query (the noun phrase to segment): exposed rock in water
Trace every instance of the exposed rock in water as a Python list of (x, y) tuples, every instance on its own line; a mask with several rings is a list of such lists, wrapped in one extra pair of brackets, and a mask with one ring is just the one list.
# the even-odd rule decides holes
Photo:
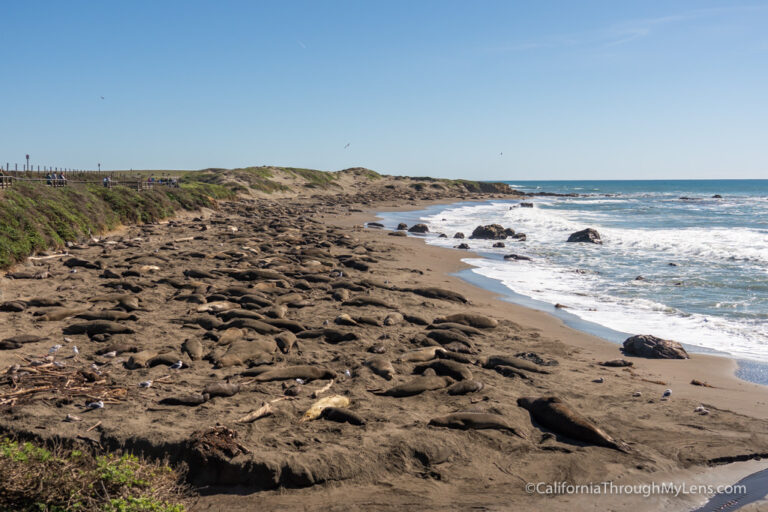
[(514, 254), (509, 254), (504, 256), (504, 260), (525, 261), (531, 261), (530, 257)]
[(458, 245), (453, 248), (460, 249), (469, 250), (470, 248), (470, 246), (469, 245), (465, 243), (462, 243)]
[(512, 236), (516, 233), (512, 228), (505, 228), (498, 224), (490, 224), (492, 225), (479, 226), (475, 228), (470, 238), (473, 239), (481, 239), (502, 240)]
[(534, 207), (533, 203), (527, 202), (521, 202), (519, 205), (520, 207), (525, 208), (532, 208)]
[(623, 346), (624, 352), (630, 355), (635, 355), (650, 358), (681, 359), (689, 359), (689, 356), (680, 343), (674, 341), (661, 339), (651, 335), (637, 335), (631, 337), (624, 341)]
[(456, 239), (464, 239), (465, 237), (465, 235), (461, 232), (456, 232), (453, 238)]
[(591, 228), (588, 228), (583, 230), (576, 232), (570, 235), (567, 242), (575, 242), (586, 243), (603, 244), (599, 233), (595, 230)]
[(396, 230), (400, 231), (401, 230), (405, 230), (408, 228), (407, 224), (403, 223), (399, 223), (397, 226)]
[(416, 224), (407, 230), (409, 231), (407, 232), (416, 233), (425, 233), (429, 232), (428, 226), (425, 224)]
[(497, 242), (493, 244), (494, 249), (495, 248), (504, 248), (505, 246), (504, 242)]

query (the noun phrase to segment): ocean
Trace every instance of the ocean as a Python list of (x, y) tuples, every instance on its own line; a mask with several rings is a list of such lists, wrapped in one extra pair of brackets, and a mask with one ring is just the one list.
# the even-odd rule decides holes
[[(500, 292), (509, 300), (553, 312), (575, 326), (618, 342), (629, 334), (649, 334), (681, 342), (690, 350), (731, 356), (744, 361), (768, 362), (768, 180), (670, 180), (666, 181), (507, 181), (510, 186), (525, 192), (545, 192), (579, 195), (575, 197), (535, 196), (522, 201), (533, 203), (533, 208), (518, 207), (520, 200), (496, 200), (435, 206), (420, 211), (380, 213), (384, 225), (393, 229), (399, 222), (428, 224), (430, 233), (424, 238), (430, 244), (451, 248), (465, 241), (480, 256), (463, 260), (473, 267), (461, 277)], [(493, 248), (493, 240), (468, 240), (475, 226), (495, 223), (526, 234), (527, 241), (505, 240), (505, 248)], [(603, 245), (566, 243), (569, 234), (585, 228), (597, 229), (603, 239)], [(529, 257), (531, 261), (507, 261), (502, 258), (509, 253)], [(465, 240), (451, 238), (459, 231), (467, 235)], [(438, 238), (444, 232), (449, 238)]]

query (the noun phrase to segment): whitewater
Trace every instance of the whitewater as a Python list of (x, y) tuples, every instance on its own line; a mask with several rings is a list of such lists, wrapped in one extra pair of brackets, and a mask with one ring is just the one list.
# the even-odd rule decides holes
[[(650, 334), (741, 359), (768, 362), (768, 180), (699, 181), (508, 182), (514, 187), (527, 192), (546, 191), (577, 196), (538, 196), (523, 200), (497, 200), (481, 203), (462, 203), (433, 207), (416, 212), (380, 214), (386, 226), (392, 228), (399, 222), (421, 222), (428, 225), (427, 243), (452, 248), (465, 241), (478, 256), (463, 259), (477, 274), (497, 281), (512, 292), (553, 306), (557, 304), (581, 319), (625, 334)], [(477, 225), (498, 224), (526, 234), (526, 241), (504, 240), (505, 248), (493, 248), (495, 241), (468, 239)], [(599, 231), (603, 245), (566, 243), (569, 234), (589, 227)], [(530, 261), (503, 260), (508, 253), (529, 257)], [(464, 233), (466, 240), (453, 239), (455, 233)], [(533, 203), (533, 207), (520, 207), (521, 202)]]

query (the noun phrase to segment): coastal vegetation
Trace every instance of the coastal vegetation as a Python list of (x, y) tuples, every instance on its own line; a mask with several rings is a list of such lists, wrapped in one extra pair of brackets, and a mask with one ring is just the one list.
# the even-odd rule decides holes
[(50, 448), (35, 443), (6, 438), (0, 439), (0, 511), (47, 512), (77, 511), (82, 512), (96, 511), (103, 512), (182, 512), (186, 510), (185, 503), (189, 498), (189, 492), (183, 481), (183, 473), (161, 462), (151, 462), (129, 454), (94, 454), (86, 450), (69, 449), (58, 446)]
[(113, 229), (122, 224), (133, 224), (153, 222), (166, 218), (181, 210), (192, 210), (204, 207), (216, 207), (216, 200), (233, 198), (236, 194), (226, 187), (212, 183), (198, 182), (185, 182), (178, 188), (158, 187), (152, 190), (140, 191), (121, 186), (110, 188), (103, 187), (96, 183), (54, 188), (26, 182), (16, 182), (12, 188), (4, 190), (0, 196), (0, 267), (7, 267), (36, 252), (63, 247), (65, 243), (90, 234), (94, 235)]

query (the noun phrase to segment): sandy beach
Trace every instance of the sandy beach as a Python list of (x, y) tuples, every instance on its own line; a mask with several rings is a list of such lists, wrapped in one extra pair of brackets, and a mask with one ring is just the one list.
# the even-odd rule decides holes
[[(450, 275), (462, 269), (469, 252), (431, 247), (415, 236), (390, 236), (390, 231), (363, 227), (384, 209), (403, 210), (459, 198), (426, 192), (403, 201), (397, 191), (380, 185), (371, 191), (286, 199), (245, 199), (163, 224), (136, 226), (70, 248), (68, 256), (36, 262), (50, 271), (50, 279), (3, 280), (3, 303), (23, 302), (22, 310), (2, 312), (0, 340), (28, 334), (40, 338), (0, 352), (0, 368), (7, 372), (2, 388), (1, 430), (23, 436), (129, 450), (189, 465), (189, 480), (201, 490), (192, 510), (412, 510), (506, 510), (523, 507), (535, 510), (690, 510), (706, 501), (703, 495), (544, 495), (526, 492), (526, 483), (729, 484), (763, 467), (753, 460), (768, 455), (767, 388), (734, 378), (734, 360), (695, 354), (688, 360), (655, 360), (624, 356), (617, 345), (570, 328), (551, 315), (512, 304)], [(540, 424), (517, 400), (552, 396), (562, 399), (579, 418), (600, 429), (613, 448)], [(338, 397), (339, 416), (299, 421), (308, 409), (322, 397)], [(452, 427), (434, 420), (457, 413), (483, 414), (492, 425)], [(14, 391), (31, 389), (30, 377), (44, 375), (52, 389), (12, 397)], [(82, 391), (74, 392), (56, 378), (80, 377)], [(598, 363), (623, 358), (634, 363), (629, 368), (604, 367)], [(467, 381), (481, 383), (480, 389), (451, 392)], [(271, 412), (254, 420), (247, 417), (267, 404)], [(506, 357), (512, 366), (491, 364), (493, 356)], [(105, 407), (89, 410), (84, 406), (99, 397)], [(441, 318), (448, 315), (452, 328), (440, 328)], [(710, 412), (706, 416), (693, 412), (701, 404)], [(674, 390), (670, 399), (661, 400), (666, 388)], [(63, 421), (69, 413), (82, 421)], [(410, 386), (404, 395), (391, 390)], [(488, 199), (486, 194), (461, 199)]]

